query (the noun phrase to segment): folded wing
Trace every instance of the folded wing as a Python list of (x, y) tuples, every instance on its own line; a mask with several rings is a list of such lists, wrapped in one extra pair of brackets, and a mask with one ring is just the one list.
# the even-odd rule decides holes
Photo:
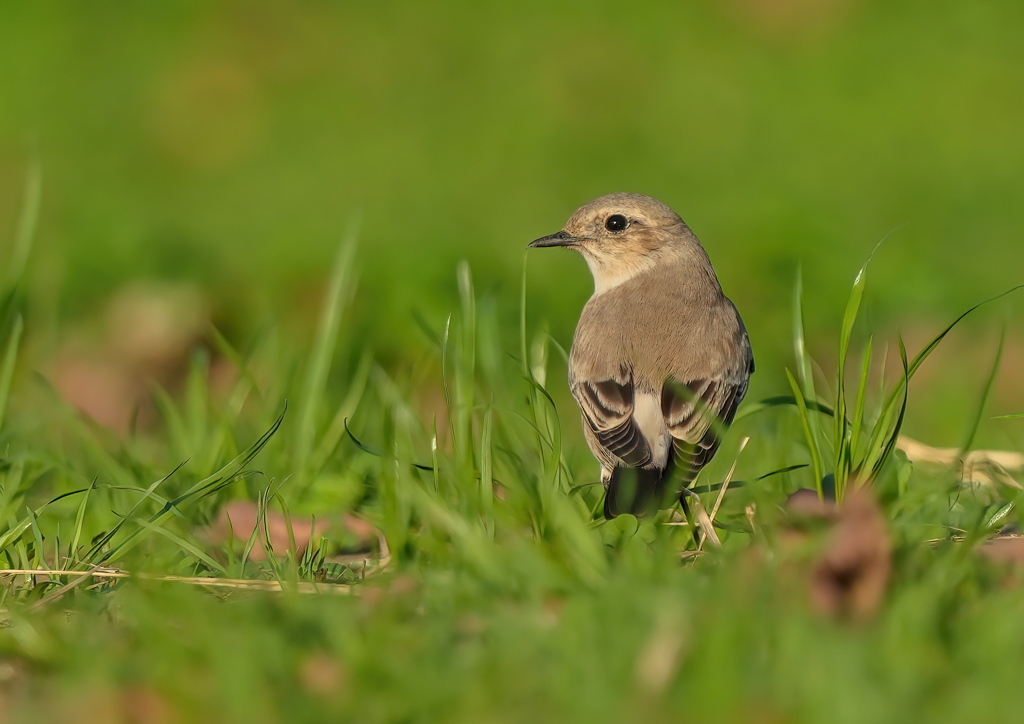
[(748, 373), (732, 376), (684, 381), (669, 379), (664, 386), (662, 394), (662, 410), (668, 430), (673, 439), (674, 475), (684, 487), (692, 482), (701, 468), (709, 462), (717, 450), (722, 435), (734, 417), (738, 406), (747, 391)]
[(596, 440), (606, 451), (627, 465), (637, 467), (650, 464), (652, 457), (651, 450), (633, 416), (635, 404), (635, 391), (631, 375), (624, 373), (618, 378), (598, 380), (574, 378), (570, 380), (572, 392), (580, 406), (585, 423)]

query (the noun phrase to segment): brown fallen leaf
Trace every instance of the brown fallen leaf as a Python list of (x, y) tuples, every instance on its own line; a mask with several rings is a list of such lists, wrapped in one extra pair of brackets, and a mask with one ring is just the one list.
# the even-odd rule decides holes
[(1002, 586), (1007, 589), (1017, 589), (1021, 584), (1021, 574), (1024, 569), (1024, 536), (1016, 535), (1000, 535), (988, 541), (976, 549), (977, 555), (1003, 573)]
[(891, 572), (891, 544), (886, 520), (866, 485), (850, 491), (841, 504), (834, 507), (833, 517), (834, 523), (828, 542), (813, 566), (809, 581), (810, 600), (813, 607), (821, 613), (834, 617), (846, 617), (858, 620), (870, 618), (879, 608), (884, 598)]
[(299, 555), (305, 550), (317, 532), (317, 523), (310, 517), (290, 516), (291, 537), (289, 534), (289, 521), (281, 512), (274, 510), (266, 510), (266, 531), (260, 524), (258, 505), (252, 501), (235, 500), (225, 504), (209, 530), (210, 538), (217, 542), (227, 541), (232, 535), (236, 541), (246, 542), (259, 526), (258, 540), (265, 545), (254, 545), (250, 554), (250, 560), (266, 560), (266, 547), (270, 548), (275, 556), (285, 556), (289, 549), (291, 538), (294, 538), (296, 551)]
[(1018, 567), (1024, 564), (1024, 536), (1009, 535), (1007, 536), (999, 536), (988, 541), (977, 550), (978, 554), (983, 558), (997, 564), (1011, 564)]
[[(279, 511), (271, 509), (266, 511), (266, 532), (261, 528), (257, 537), (264, 545), (255, 545), (250, 554), (250, 560), (263, 560), (267, 557), (265, 548), (268, 544), (275, 556), (286, 556), (292, 537), (297, 551), (300, 555), (318, 536), (324, 536), (336, 532), (327, 522), (308, 516), (292, 516), (288, 519)], [(235, 500), (224, 504), (215, 520), (208, 528), (207, 535), (211, 541), (221, 543), (233, 536), (236, 541), (245, 543), (260, 524), (258, 505), (251, 501)], [(351, 515), (345, 515), (341, 522), (343, 528), (357, 538), (359, 547), (365, 550), (379, 540), (379, 533), (372, 525)], [(289, 533), (289, 519), (291, 528), (291, 537)]]

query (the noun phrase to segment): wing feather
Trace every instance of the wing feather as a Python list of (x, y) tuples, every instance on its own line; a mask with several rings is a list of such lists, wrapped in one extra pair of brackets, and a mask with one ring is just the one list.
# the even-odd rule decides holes
[(712, 459), (720, 444), (721, 435), (732, 421), (738, 407), (746, 392), (749, 372), (744, 374), (713, 379), (692, 380), (684, 382), (672, 379), (667, 382), (662, 392), (662, 409), (669, 432), (673, 438), (674, 474), (684, 486), (692, 482), (700, 470)]
[(588, 380), (574, 379), (570, 381), (573, 394), (581, 408), (584, 420), (595, 440), (604, 450), (628, 466), (643, 466), (649, 464), (652, 458), (650, 446), (633, 418), (635, 393), (631, 375), (624, 371), (618, 379)]

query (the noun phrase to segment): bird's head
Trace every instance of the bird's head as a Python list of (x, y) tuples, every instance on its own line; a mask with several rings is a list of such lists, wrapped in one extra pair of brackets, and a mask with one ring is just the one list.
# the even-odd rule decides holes
[(680, 217), (669, 207), (653, 198), (638, 194), (616, 193), (600, 197), (579, 208), (570, 218), (561, 231), (538, 239), (529, 244), (530, 248), (559, 246), (574, 249), (584, 256), (594, 277), (597, 293), (613, 287), (656, 265), (664, 259), (673, 257), (685, 247), (698, 242)]

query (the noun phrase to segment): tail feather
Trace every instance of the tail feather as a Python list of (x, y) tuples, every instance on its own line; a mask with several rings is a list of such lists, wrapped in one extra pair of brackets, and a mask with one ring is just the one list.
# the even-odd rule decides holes
[(654, 514), (666, 503), (666, 485), (670, 476), (666, 475), (664, 470), (656, 468), (620, 467), (613, 469), (608, 483), (604, 507), (605, 518), (610, 519), (622, 514), (631, 514), (639, 517)]

